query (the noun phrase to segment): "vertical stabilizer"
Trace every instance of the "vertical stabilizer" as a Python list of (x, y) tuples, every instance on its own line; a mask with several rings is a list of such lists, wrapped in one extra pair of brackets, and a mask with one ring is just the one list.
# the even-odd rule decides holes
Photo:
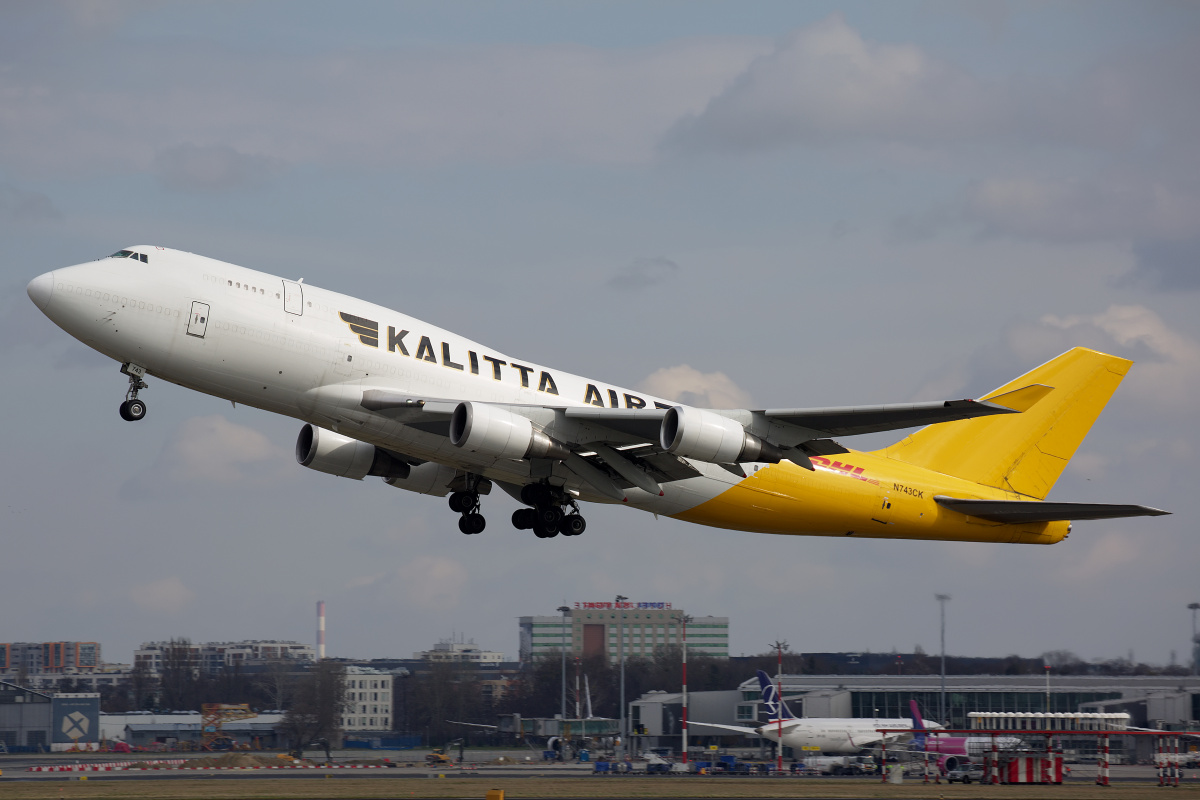
[(770, 720), (787, 719), (795, 718), (777, 692), (777, 688), (768, 675), (763, 670), (758, 670), (757, 675), (760, 685), (764, 707)]
[(910, 709), (912, 718), (913, 728), (915, 732), (912, 739), (912, 743), (917, 749), (924, 750), (926, 746), (926, 740), (927, 734), (923, 719), (916, 700), (910, 700)]
[(980, 399), (1018, 409), (1021, 413), (976, 418), (927, 426), (892, 446), (880, 451), (881, 455), (938, 472), (1034, 498), (1044, 499), (1132, 364), (1131, 361), (1084, 348), (1074, 348)]

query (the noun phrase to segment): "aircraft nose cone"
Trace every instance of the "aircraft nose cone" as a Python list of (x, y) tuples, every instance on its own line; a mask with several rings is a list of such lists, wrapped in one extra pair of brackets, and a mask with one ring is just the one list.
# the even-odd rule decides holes
[(27, 293), (31, 299), (39, 309), (44, 311), (50, 302), (53, 291), (54, 283), (54, 272), (48, 272), (33, 279), (27, 286)]

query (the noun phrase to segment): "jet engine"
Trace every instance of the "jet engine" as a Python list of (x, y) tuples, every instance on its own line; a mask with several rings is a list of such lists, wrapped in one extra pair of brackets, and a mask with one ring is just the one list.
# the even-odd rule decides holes
[(660, 444), (666, 450), (678, 456), (713, 463), (759, 462), (778, 463), (783, 455), (776, 446), (745, 431), (740, 423), (710, 411), (683, 406), (676, 406), (666, 410), (660, 431)]
[(960, 756), (952, 755), (944, 755), (939, 758), (937, 762), (937, 767), (943, 774), (956, 769), (961, 765), (968, 762)]
[(302, 465), (328, 474), (360, 480), (369, 475), (387, 478), (403, 478), (409, 475), (409, 465), (373, 445), (311, 425), (306, 423), (299, 434), (296, 445), (296, 459)]
[(536, 458), (566, 459), (570, 452), (568, 448), (534, 427), (531, 420), (490, 404), (475, 402), (461, 402), (452, 414), (449, 432), (450, 441), (454, 446), (486, 456), (511, 459)]

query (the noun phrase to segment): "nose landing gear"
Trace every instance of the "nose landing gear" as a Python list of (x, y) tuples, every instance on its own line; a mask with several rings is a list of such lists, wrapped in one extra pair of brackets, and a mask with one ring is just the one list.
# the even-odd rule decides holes
[(138, 398), (138, 391), (149, 387), (142, 379), (145, 374), (144, 368), (132, 363), (127, 363), (121, 366), (121, 372), (129, 377), (129, 386), (125, 400), (119, 407), (120, 416), (127, 421), (138, 421), (145, 417), (147, 409), (146, 404)]
[[(576, 501), (568, 495), (545, 484), (528, 484), (521, 490), (521, 501), (534, 507), (519, 509), (512, 514), (512, 525), (519, 530), (532, 529), (538, 538), (552, 538), (560, 534), (567, 536), (576, 536), (582, 534), (586, 528), (586, 522), (580, 514)], [(568, 514), (564, 512), (563, 506), (569, 506), (573, 512)]]

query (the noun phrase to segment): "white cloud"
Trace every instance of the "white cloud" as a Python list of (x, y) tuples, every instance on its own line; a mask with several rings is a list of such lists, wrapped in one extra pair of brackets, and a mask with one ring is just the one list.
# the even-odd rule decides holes
[(728, 376), (720, 372), (702, 373), (686, 364), (659, 369), (639, 383), (646, 392), (672, 401), (708, 408), (748, 408), (751, 403), (750, 395), (735, 384)]
[(125, 490), (125, 494), (149, 492), (164, 485), (209, 484), (226, 488), (257, 487), (283, 479), (292, 466), (292, 459), (287, 451), (276, 446), (257, 430), (230, 422), (220, 415), (190, 418), (167, 441), (159, 457), (151, 467), (135, 478)]
[(737, 80), (700, 113), (682, 121), (671, 135), (675, 144), (736, 149), (770, 148), (795, 144), (833, 144), (860, 137), (931, 143), (977, 135), (1002, 128), (1007, 110), (1004, 94), (987, 87), (960, 68), (934, 57), (915, 45), (869, 42), (836, 13), (820, 22), (799, 29), (781, 38), (772, 52), (755, 60)]
[(1164, 184), (1143, 179), (1110, 180), (1048, 179), (1033, 177), (1006, 177), (981, 180), (968, 189), (964, 205), (967, 219), (980, 223), (986, 232), (1058, 241), (1157, 237), (1175, 238), (1191, 235), (1200, 225), (1200, 197), (1179, 191)]
[(185, 585), (179, 577), (171, 576), (129, 588), (127, 593), (130, 600), (144, 611), (162, 614), (176, 614), (186, 609), (195, 597), (195, 593)]
[[(1118, 577), (1117, 573), (1124, 567), (1140, 563), (1145, 554), (1144, 549), (1139, 543), (1137, 537), (1127, 531), (1104, 534), (1082, 548), (1081, 558), (1077, 558), (1062, 568), (1062, 577), (1071, 583), (1081, 586), (1089, 586), (1102, 579)], [(1086, 531), (1073, 533), (1068, 541), (1072, 542), (1078, 537), (1086, 536)]]
[(1126, 380), (1129, 389), (1147, 408), (1188, 412), (1193, 408), (1200, 389), (1200, 342), (1173, 330), (1152, 310), (1140, 305), (1114, 305), (1103, 312), (1089, 315), (1046, 316), (1040, 321), (1047, 331), (1060, 331), (1072, 337), (1092, 331), (1098, 331), (1122, 349), (1140, 351), (1149, 357), (1138, 360)]
[(398, 569), (396, 574), (400, 580), (403, 592), (409, 603), (419, 608), (444, 610), (458, 606), (468, 582), (468, 571), (459, 561), (442, 556), (421, 556), (410, 561)]

